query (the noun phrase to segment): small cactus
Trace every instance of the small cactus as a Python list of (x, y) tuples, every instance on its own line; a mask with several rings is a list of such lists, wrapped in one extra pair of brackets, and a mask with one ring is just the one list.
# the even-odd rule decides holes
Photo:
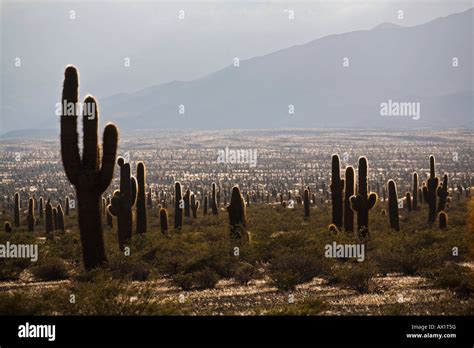
[(174, 229), (179, 231), (182, 227), (183, 221), (183, 214), (184, 202), (182, 198), (182, 191), (180, 182), (177, 181), (175, 184), (175, 204), (174, 225)]
[(412, 204), (412, 209), (415, 211), (417, 211), (418, 207), (418, 195), (419, 191), (418, 186), (419, 181), (418, 179), (418, 175), (415, 171), (413, 174), (413, 189), (412, 193), (413, 197)]
[(61, 231), (64, 232), (65, 230), (64, 217), (64, 213), (61, 204), (58, 204), (56, 208), (57, 212), (57, 220), (56, 229)]
[(159, 212), (160, 223), (161, 233), (166, 234), (168, 231), (168, 217), (167, 210), (163, 208), (161, 208)]
[(328, 232), (338, 234), (340, 232), (338, 228), (335, 224), (329, 224), (328, 227)]
[(69, 196), (66, 196), (65, 201), (65, 215), (68, 216), (70, 215), (70, 200)]
[(146, 170), (145, 166), (143, 162), (138, 162), (136, 170), (137, 189), (136, 212), (137, 213), (136, 218), (136, 228), (137, 234), (141, 234), (146, 233), (147, 229), (147, 221), (146, 198), (146, 193), (145, 189), (146, 179)]
[(406, 192), (406, 205), (408, 212), (411, 212), (412, 210), (412, 201), (410, 192)]
[(35, 224), (36, 220), (35, 215), (34, 213), (35, 209), (34, 199), (30, 197), (28, 201), (28, 209), (27, 222), (27, 226), (28, 232), (34, 232)]
[(52, 207), (53, 223), (53, 231), (56, 231), (58, 228), (58, 216), (57, 209), (56, 207)]
[(213, 215), (218, 215), (218, 208), (216, 194), (216, 184), (214, 183), (212, 183), (212, 190), (211, 203), (211, 207)]
[(130, 163), (126, 163), (122, 157), (118, 157), (117, 163), (120, 168), (120, 190), (115, 190), (111, 199), (111, 203), (108, 207), (108, 211), (117, 218), (117, 229), (118, 241), (120, 250), (124, 250), (125, 246), (130, 240), (132, 236), (132, 224), (133, 218), (132, 207), (136, 204), (137, 188), (137, 183), (135, 177), (131, 176), (131, 172)]
[(39, 200), (39, 209), (40, 219), (43, 219), (44, 215), (44, 201), (43, 197), (40, 197)]
[(16, 227), (20, 227), (20, 199), (19, 194), (18, 192), (14, 194), (14, 226)]
[(359, 162), (358, 169), (359, 173), (357, 191), (357, 195), (352, 196), (350, 200), (351, 202), (351, 207), (357, 214), (357, 224), (358, 228), (359, 236), (364, 239), (369, 237), (369, 212), (375, 205), (377, 201), (377, 194), (372, 192), (370, 194), (368, 191), (368, 183), (367, 179), (368, 167), (367, 159), (364, 157), (360, 157)]
[(50, 234), (54, 229), (53, 218), (53, 212), (51, 203), (49, 201), (46, 203), (45, 214), (45, 231), (46, 235)]
[(204, 195), (203, 211), (203, 215), (206, 216), (208, 212), (208, 196), (206, 195)]
[(391, 229), (393, 229), (397, 231), (400, 231), (399, 219), (398, 204), (398, 198), (396, 185), (394, 181), (389, 179), (388, 183), (388, 187), (389, 197), (388, 201), (389, 209), (389, 215), (390, 225)]
[(184, 215), (186, 224), (189, 220), (191, 215), (191, 209), (190, 205), (191, 205), (190, 201), (191, 195), (190, 189), (187, 189), (183, 197), (184, 205)]
[(435, 175), (435, 158), (432, 154), (430, 157), (430, 176), (427, 181), (427, 189), (428, 191), (427, 196), (429, 208), (428, 223), (431, 224), (435, 222), (436, 218), (436, 210), (437, 212), (436, 201), (437, 191), (439, 183), (439, 179)]
[[(110, 212), (108, 208), (107, 209), (106, 215), (106, 219), (107, 225), (111, 228), (113, 228), (113, 216)], [(107, 197), (106, 204), (107, 208), (111, 203), (111, 198), (109, 197)]]
[(304, 214), (305, 218), (309, 218), (310, 214), (310, 203), (309, 194), (309, 190), (307, 187), (304, 191), (303, 197), (304, 209)]
[(228, 213), (229, 217), (230, 229), (231, 238), (240, 239), (244, 237), (248, 242), (250, 239), (250, 235), (248, 231), (246, 231), (246, 208), (243, 196), (241, 195), (240, 190), (238, 186), (234, 186), (232, 189), (230, 204), (227, 208)]
[(447, 228), (448, 218), (447, 213), (443, 211), (438, 214), (439, 228), (441, 229), (445, 229)]
[(12, 231), (12, 227), (10, 222), (9, 221), (5, 221), (4, 226), (4, 231), (7, 233), (11, 233)]
[(449, 194), (448, 189), (448, 177), (446, 173), (443, 178), (443, 184), (438, 187), (437, 191), (437, 195), (439, 198), (437, 211), (440, 212), (445, 210), (447, 199)]
[(199, 209), (200, 203), (199, 201), (195, 199), (195, 195), (191, 193), (190, 204), (192, 212), (192, 216), (195, 220), (197, 217), (197, 210)]

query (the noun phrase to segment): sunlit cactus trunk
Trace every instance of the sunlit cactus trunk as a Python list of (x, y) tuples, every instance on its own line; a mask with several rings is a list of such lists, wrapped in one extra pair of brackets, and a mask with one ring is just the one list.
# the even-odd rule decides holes
[(101, 214), (101, 195), (107, 188), (112, 180), (116, 155), (118, 136), (117, 128), (111, 124), (107, 125), (104, 130), (102, 149), (102, 157), (99, 152), (98, 135), (99, 110), (96, 100), (90, 96), (86, 97), (84, 103), (83, 122), (83, 150), (82, 159), (79, 152), (79, 142), (77, 130), (79, 87), (79, 79), (78, 72), (75, 67), (69, 65), (66, 69), (61, 101), (62, 105), (61, 128), (61, 156), (66, 175), (70, 182), (75, 187), (78, 204), (78, 217), (84, 265), (87, 270), (100, 266), (106, 261)]

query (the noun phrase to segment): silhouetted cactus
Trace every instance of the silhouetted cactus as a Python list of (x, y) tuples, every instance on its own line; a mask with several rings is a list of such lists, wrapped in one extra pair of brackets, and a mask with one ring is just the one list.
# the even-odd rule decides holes
[(152, 208), (153, 207), (152, 194), (152, 190), (150, 186), (149, 191), (147, 195), (147, 206), (148, 208)]
[(425, 204), (428, 204), (429, 200), (428, 193), (428, 186), (427, 188), (426, 183), (423, 183), (422, 188), (422, 194), (423, 200)]
[(160, 223), (161, 233), (166, 234), (168, 231), (168, 217), (167, 210), (163, 208), (161, 208), (159, 212)]
[(216, 195), (216, 184), (214, 183), (212, 183), (212, 188), (211, 205), (213, 215), (218, 215), (218, 209)]
[(439, 183), (439, 179), (435, 175), (435, 158), (432, 154), (430, 157), (430, 176), (427, 182), (428, 195), (427, 193), (429, 208), (428, 223), (434, 223), (436, 219), (436, 214), (437, 210), (436, 203), (436, 199), (437, 191)]
[(229, 217), (230, 230), (231, 238), (238, 239), (244, 239), (248, 240), (251, 238), (247, 230), (246, 232), (246, 208), (243, 196), (241, 195), (240, 190), (238, 186), (234, 186), (232, 189), (230, 204), (227, 208), (228, 213)]
[(183, 197), (184, 205), (184, 212), (185, 222), (188, 223), (191, 215), (190, 202), (191, 194), (190, 189), (187, 189)]
[(343, 226), (343, 201), (344, 179), (340, 179), (340, 161), (338, 155), (334, 154), (332, 157), (332, 167), (331, 182), (330, 186), (332, 202), (332, 223), (339, 228)]
[(418, 196), (419, 192), (418, 185), (419, 181), (418, 179), (418, 175), (415, 171), (413, 174), (413, 188), (412, 195), (413, 193), (412, 206), (412, 207), (415, 212), (418, 208)]
[(58, 204), (56, 208), (57, 212), (57, 220), (56, 229), (61, 231), (64, 232), (65, 230), (64, 217), (64, 213), (61, 204)]
[(58, 222), (58, 216), (56, 207), (52, 207), (53, 223), (53, 231), (56, 231), (57, 230)]
[(367, 179), (368, 167), (367, 159), (364, 157), (359, 157), (358, 174), (358, 190), (357, 195), (351, 196), (351, 207), (357, 214), (357, 223), (359, 236), (363, 238), (369, 238), (369, 210), (375, 205), (377, 201), (377, 197), (376, 193), (371, 192), (370, 194), (368, 191), (368, 183)]
[(208, 196), (206, 195), (204, 196), (203, 211), (203, 215), (206, 216), (208, 212)]
[(408, 212), (411, 212), (412, 210), (412, 201), (410, 192), (406, 192), (406, 205)]
[(345, 171), (345, 175), (344, 206), (344, 230), (347, 232), (354, 232), (354, 213), (351, 207), (350, 199), (355, 193), (355, 189), (354, 170), (352, 166), (348, 166)]
[(440, 229), (445, 229), (447, 228), (448, 218), (447, 213), (446, 213), (443, 211), (438, 214), (439, 226)]
[(175, 206), (174, 223), (174, 227), (175, 231), (176, 229), (180, 230), (182, 228), (183, 220), (183, 214), (184, 202), (182, 198), (182, 191), (180, 182), (176, 182), (175, 185)]
[(44, 215), (44, 201), (43, 197), (40, 197), (39, 202), (39, 209), (40, 219), (43, 219)]
[(36, 220), (35, 215), (34, 213), (35, 209), (34, 199), (30, 197), (28, 201), (28, 207), (27, 224), (27, 228), (28, 232), (34, 232), (35, 224)]
[(143, 162), (138, 162), (136, 170), (137, 190), (136, 213), (137, 211), (136, 222), (136, 230), (138, 234), (146, 233), (147, 229), (147, 221), (146, 198), (146, 193), (145, 189), (146, 179), (146, 170), (145, 166)]
[(120, 168), (120, 190), (115, 190), (111, 199), (111, 204), (107, 207), (110, 213), (117, 218), (117, 227), (118, 241), (120, 250), (123, 250), (130, 240), (132, 236), (132, 228), (133, 218), (132, 207), (136, 204), (137, 188), (136, 178), (131, 175), (131, 170), (130, 163), (126, 163), (122, 157), (118, 157), (117, 163)]
[(445, 210), (447, 198), (449, 194), (448, 189), (448, 177), (446, 173), (443, 178), (443, 184), (438, 187), (437, 192), (437, 196), (439, 197), (438, 201), (438, 205), (437, 212), (440, 212)]
[[(108, 208), (107, 209), (106, 218), (107, 225), (111, 228), (113, 228), (113, 216), (110, 212)], [(109, 197), (108, 196), (106, 202), (107, 208), (111, 203), (111, 198)]]
[(14, 226), (16, 227), (20, 227), (20, 200), (19, 193), (15, 193), (14, 196)]
[(303, 197), (304, 209), (304, 214), (305, 218), (309, 218), (310, 214), (310, 205), (309, 194), (309, 190), (307, 187), (304, 191)]
[(12, 231), (12, 227), (10, 222), (9, 221), (5, 221), (4, 226), (4, 231), (7, 233), (11, 233)]
[(66, 68), (61, 102), (63, 106), (61, 121), (61, 150), (62, 160), (67, 178), (75, 188), (78, 205), (78, 215), (84, 265), (88, 270), (101, 265), (106, 261), (100, 205), (102, 193), (106, 190), (112, 180), (118, 139), (118, 132), (116, 127), (111, 124), (107, 125), (104, 130), (102, 149), (102, 157), (99, 153), (98, 134), (98, 126), (99, 114), (96, 100), (90, 96), (86, 97), (84, 102), (83, 125), (83, 150), (82, 159), (79, 153), (77, 126), (77, 109), (79, 80), (76, 67), (70, 66)]
[(199, 209), (200, 203), (199, 201), (195, 199), (195, 195), (193, 194), (191, 194), (190, 204), (192, 212), (192, 215), (195, 220), (197, 217), (197, 210)]
[(45, 214), (45, 228), (46, 236), (54, 230), (53, 216), (53, 212), (51, 203), (49, 201), (46, 203)]
[(329, 224), (328, 227), (328, 232), (338, 234), (340, 232), (338, 228), (335, 224)]
[(106, 201), (105, 197), (102, 197), (101, 200), (101, 212), (104, 217), (106, 216), (107, 207), (106, 202)]
[(396, 185), (394, 181), (389, 179), (388, 184), (388, 191), (389, 195), (388, 202), (389, 208), (388, 206), (390, 225), (391, 229), (395, 229), (396, 231), (400, 231), (399, 219), (398, 204), (398, 198)]

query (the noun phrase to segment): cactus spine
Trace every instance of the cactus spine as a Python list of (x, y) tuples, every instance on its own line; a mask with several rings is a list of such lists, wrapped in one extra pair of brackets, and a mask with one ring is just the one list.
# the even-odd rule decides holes
[(351, 207), (350, 199), (354, 195), (355, 191), (355, 187), (354, 170), (352, 166), (346, 168), (345, 174), (344, 207), (344, 228), (346, 232), (354, 232), (354, 213)]
[(413, 193), (413, 198), (412, 207), (415, 212), (418, 208), (418, 195), (419, 191), (418, 184), (418, 175), (415, 171), (413, 174), (413, 190), (412, 195)]
[(102, 193), (106, 190), (112, 179), (118, 139), (118, 132), (116, 127), (111, 124), (107, 125), (104, 130), (102, 149), (102, 157), (99, 153), (98, 136), (98, 122), (99, 116), (97, 102), (93, 97), (87, 96), (84, 102), (83, 127), (83, 150), (82, 159), (79, 153), (77, 125), (77, 110), (79, 79), (76, 67), (70, 66), (66, 68), (61, 102), (63, 106), (61, 121), (61, 150), (62, 160), (67, 178), (75, 188), (78, 202), (78, 215), (84, 265), (88, 270), (101, 265), (106, 261), (100, 205)]
[(428, 223), (433, 224), (436, 219), (436, 209), (437, 211), (436, 203), (436, 199), (437, 191), (439, 183), (439, 179), (435, 175), (435, 158), (432, 154), (430, 157), (430, 176), (427, 182), (427, 197), (429, 206), (429, 210)]
[(399, 219), (398, 204), (398, 198), (396, 185), (394, 181), (389, 179), (388, 184), (388, 189), (389, 197), (388, 201), (389, 209), (389, 215), (390, 225), (391, 229), (393, 229), (397, 231), (400, 231)]
[(161, 208), (159, 213), (160, 223), (161, 233), (166, 234), (168, 231), (168, 217), (167, 210), (163, 208)]
[(123, 158), (119, 156), (117, 163), (120, 168), (120, 189), (114, 191), (113, 197), (111, 199), (111, 204), (107, 207), (110, 213), (117, 218), (117, 227), (118, 241), (120, 250), (123, 250), (130, 240), (132, 236), (132, 228), (133, 218), (132, 207), (136, 204), (137, 188), (136, 178), (131, 175), (131, 170), (130, 163), (125, 163)]
[(229, 217), (230, 229), (231, 238), (238, 239), (242, 239), (243, 236), (248, 240), (250, 239), (249, 234), (246, 230), (246, 208), (244, 199), (240, 192), (239, 186), (234, 186), (231, 195), (230, 204), (227, 208), (228, 213)]
[(367, 179), (368, 167), (367, 159), (364, 157), (359, 157), (358, 174), (358, 190), (357, 195), (351, 196), (351, 207), (357, 214), (357, 224), (358, 228), (359, 236), (363, 238), (369, 238), (369, 210), (375, 205), (377, 201), (377, 197), (376, 193), (371, 192), (370, 194), (368, 191), (368, 183)]
[(182, 198), (182, 191), (180, 182), (177, 181), (175, 184), (175, 206), (174, 223), (174, 227), (175, 231), (176, 229), (180, 230), (182, 228), (183, 220), (183, 214), (184, 202)]
[(443, 211), (438, 214), (439, 228), (441, 229), (445, 229), (447, 228), (448, 218), (447, 213), (446, 213)]
[(197, 217), (197, 210), (199, 209), (200, 203), (199, 201), (195, 199), (195, 195), (193, 194), (191, 194), (191, 201), (190, 203), (192, 212), (192, 216), (195, 220)]
[(334, 154), (332, 157), (332, 163), (331, 186), (330, 184), (332, 203), (332, 223), (339, 228), (343, 226), (343, 198), (342, 200), (344, 185), (344, 179), (340, 179), (340, 161), (338, 155)]
[(28, 207), (27, 224), (28, 232), (34, 232), (34, 230), (36, 219), (34, 213), (35, 208), (34, 199), (30, 197), (28, 201)]
[(443, 184), (438, 187), (437, 191), (437, 195), (439, 198), (437, 211), (440, 212), (445, 210), (447, 198), (449, 194), (448, 191), (448, 177), (446, 173), (443, 178)]
[(137, 214), (136, 225), (136, 230), (138, 234), (146, 233), (147, 229), (147, 222), (146, 199), (146, 193), (145, 189), (146, 177), (146, 170), (145, 166), (143, 162), (138, 162), (136, 171), (137, 189), (137, 193), (136, 210)]
[(310, 209), (309, 194), (309, 190), (307, 187), (304, 191), (303, 197), (304, 209), (304, 214), (305, 218), (309, 218), (310, 214)]
[(216, 195), (216, 184), (214, 183), (212, 183), (212, 190), (211, 203), (211, 207), (213, 215), (218, 215), (218, 209)]
[(14, 194), (14, 226), (16, 227), (20, 227), (20, 199), (19, 194), (18, 192)]

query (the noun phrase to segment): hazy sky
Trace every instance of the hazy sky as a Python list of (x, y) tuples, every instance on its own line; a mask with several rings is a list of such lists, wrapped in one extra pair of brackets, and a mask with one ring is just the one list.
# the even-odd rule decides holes
[[(412, 26), (473, 7), (472, 0), (415, 1), (355, 1), (189, 1), (21, 1), (1, 0), (1, 50), (2, 96), (3, 102), (10, 105), (18, 100), (45, 100), (58, 99), (65, 64), (73, 64), (79, 67), (82, 78), (82, 94), (89, 92), (101, 98), (122, 92), (132, 92), (152, 85), (175, 80), (191, 80), (231, 64), (234, 57), (244, 59), (269, 53), (279, 49), (308, 42), (326, 35), (350, 31), (370, 29), (383, 22), (390, 22), (405, 26)], [(21, 58), (21, 67), (15, 67), (15, 58)], [(129, 67), (123, 66), (127, 57), (131, 60)], [(403, 11), (403, 19), (398, 19), (399, 10)], [(179, 18), (182, 9), (185, 18)]]

